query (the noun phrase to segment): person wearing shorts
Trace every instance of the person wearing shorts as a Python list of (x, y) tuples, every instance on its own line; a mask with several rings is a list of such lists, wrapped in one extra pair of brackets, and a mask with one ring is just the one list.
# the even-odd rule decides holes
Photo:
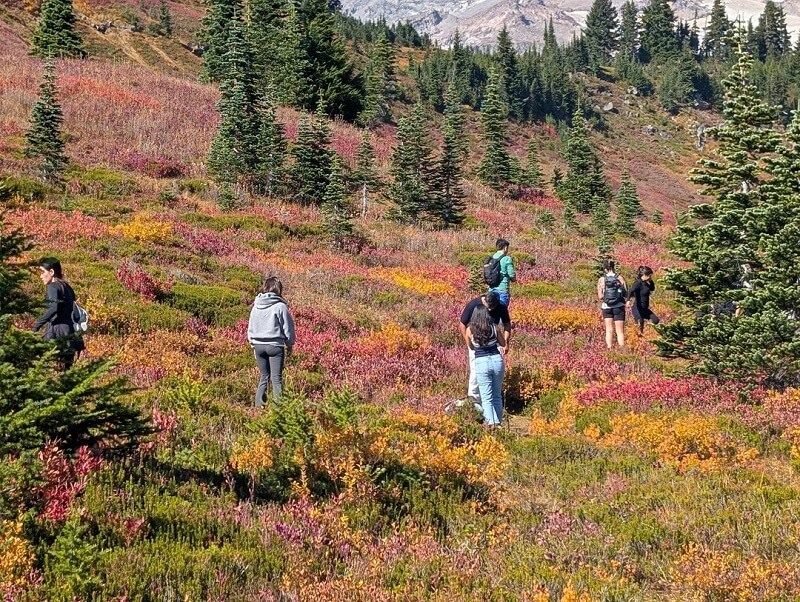
[(627, 287), (624, 278), (615, 272), (615, 263), (610, 260), (605, 260), (603, 266), (605, 274), (598, 279), (597, 288), (598, 298), (601, 302), (601, 312), (605, 327), (605, 339), (607, 348), (612, 349), (615, 335), (619, 347), (624, 347), (624, 326), (626, 310)]

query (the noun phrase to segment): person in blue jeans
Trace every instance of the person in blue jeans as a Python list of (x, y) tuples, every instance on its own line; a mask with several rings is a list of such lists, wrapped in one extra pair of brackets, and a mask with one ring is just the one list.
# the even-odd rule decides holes
[(500, 349), (505, 346), (505, 341), (503, 331), (499, 331), (491, 319), (487, 307), (479, 306), (473, 310), (472, 315), (464, 336), (468, 346), (475, 352), (475, 369), (485, 423), (494, 426), (499, 425), (503, 419), (502, 386), (504, 375), (504, 361)]
[(502, 306), (508, 307), (510, 302), (510, 282), (516, 282), (516, 273), (513, 260), (509, 254), (510, 242), (503, 238), (499, 238), (496, 243), (496, 250), (492, 259), (499, 260), (500, 266), (501, 282), (495, 287), (489, 290), (496, 293)]

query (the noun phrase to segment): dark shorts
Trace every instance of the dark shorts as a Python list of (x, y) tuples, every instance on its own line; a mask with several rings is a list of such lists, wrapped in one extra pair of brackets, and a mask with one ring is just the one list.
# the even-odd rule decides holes
[(601, 309), (603, 319), (612, 319), (615, 321), (619, 321), (624, 322), (625, 320), (626, 309), (624, 305), (618, 307), (603, 309)]

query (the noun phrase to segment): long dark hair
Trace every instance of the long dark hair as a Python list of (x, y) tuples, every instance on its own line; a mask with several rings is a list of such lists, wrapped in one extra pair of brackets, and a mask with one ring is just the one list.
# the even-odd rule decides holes
[(637, 272), (637, 276), (641, 279), (642, 276), (652, 276), (653, 272), (653, 270), (649, 267), (643, 265), (638, 268)]
[(490, 341), (496, 337), (492, 323), (487, 308), (483, 306), (477, 306), (473, 311), (469, 324), (472, 337), (476, 345), (481, 347), (488, 345)]

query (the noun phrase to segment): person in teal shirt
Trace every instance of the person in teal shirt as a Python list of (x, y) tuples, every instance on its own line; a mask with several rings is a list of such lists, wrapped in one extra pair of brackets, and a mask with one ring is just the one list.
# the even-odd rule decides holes
[(516, 282), (516, 272), (514, 266), (513, 260), (509, 255), (509, 248), (510, 244), (505, 238), (499, 238), (496, 243), (496, 252), (493, 256), (493, 258), (500, 261), (501, 281), (498, 286), (489, 290), (496, 293), (501, 304), (508, 308), (510, 301), (510, 295), (509, 282)]

